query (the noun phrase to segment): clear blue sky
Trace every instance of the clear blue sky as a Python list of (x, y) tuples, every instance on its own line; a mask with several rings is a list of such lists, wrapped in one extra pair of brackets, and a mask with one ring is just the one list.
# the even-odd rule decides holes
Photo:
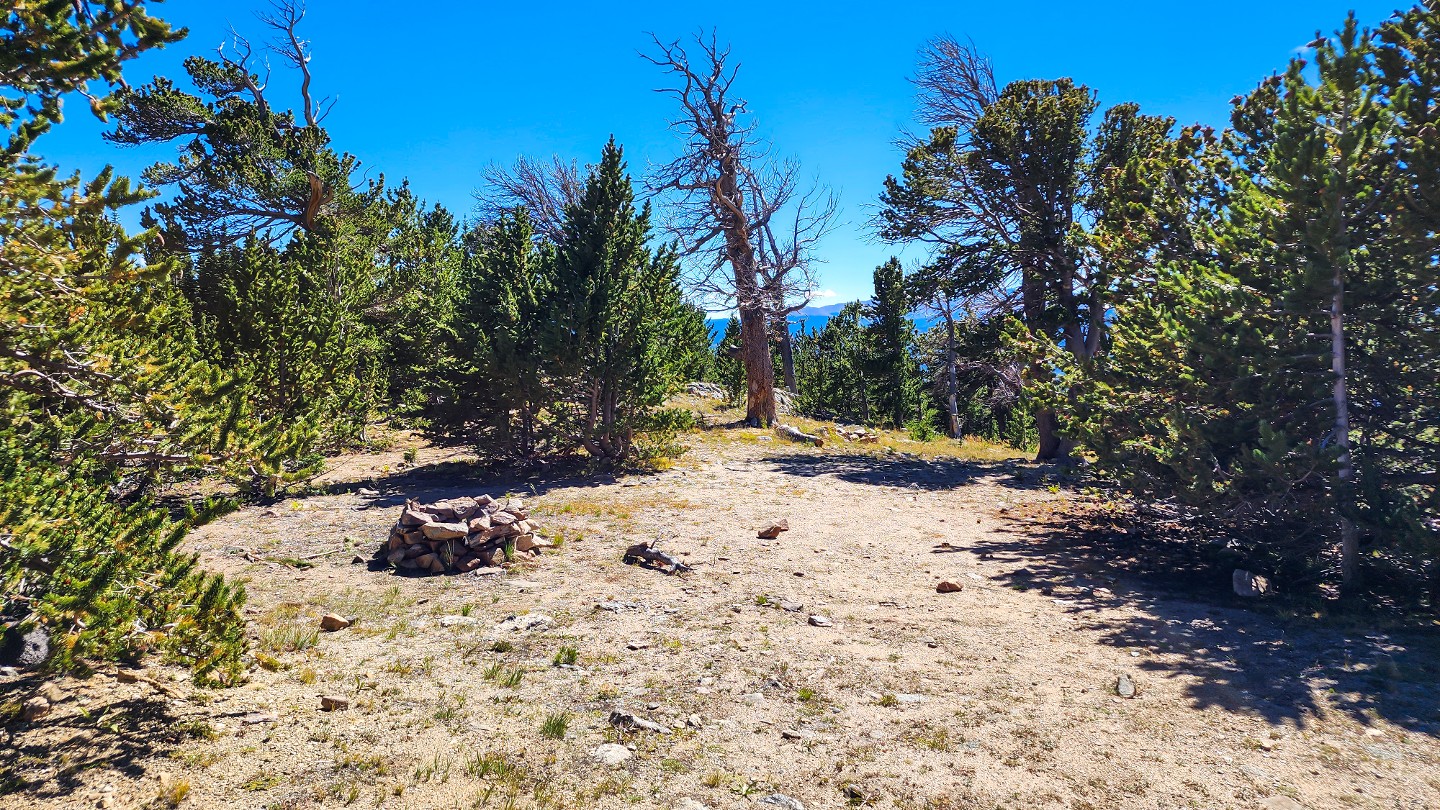
[[(668, 40), (714, 27), (742, 65), (736, 91), (750, 102), (764, 136), (842, 194), (842, 226), (821, 245), (821, 305), (870, 296), (870, 271), (891, 252), (864, 229), (884, 178), (902, 159), (893, 139), (912, 124), (913, 94), (908, 82), (919, 45), (943, 31), (970, 38), (993, 59), (999, 81), (1069, 76), (1096, 89), (1103, 106), (1133, 99), (1147, 112), (1223, 127), (1231, 99), (1279, 68), (1318, 31), (1338, 28), (1352, 7), (1367, 26), (1379, 23), (1399, 4), (1396, 0), (1212, 0), (1208, 2), (930, 2), (854, 4), (797, 2), (663, 3), (498, 3), (457, 0), (310, 0), (304, 31), (312, 41), (316, 90), (340, 98), (327, 123), (336, 146), (359, 156), (368, 170), (395, 182), (407, 177), (419, 195), (468, 215), (483, 166), (525, 154), (594, 160), (612, 132), (626, 148), (633, 175), (673, 155), (677, 143), (665, 124), (673, 110), (667, 98), (651, 91), (662, 83), (657, 69), (637, 57), (651, 31)], [(156, 74), (180, 76), (180, 61), (190, 53), (209, 53), (226, 38), (227, 24), (263, 38), (252, 14), (264, 1), (171, 0), (154, 5), (154, 13), (191, 31), (187, 40), (132, 62), (126, 78), (136, 85)], [(132, 176), (166, 150), (113, 148), (97, 137), (102, 128), (81, 104), (70, 104), (68, 121), (40, 142), (39, 150), (49, 161), (90, 174), (107, 163)], [(291, 80), (287, 75), (272, 82), (272, 104), (294, 106)]]

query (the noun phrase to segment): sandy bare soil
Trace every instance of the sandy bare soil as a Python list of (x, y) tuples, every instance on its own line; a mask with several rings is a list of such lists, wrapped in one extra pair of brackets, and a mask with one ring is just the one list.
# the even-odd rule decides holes
[[(394, 459), (349, 459), (320, 495), (242, 510), (196, 532), (189, 541), (210, 568), (248, 580), (257, 665), (243, 687), (196, 691), (176, 671), (150, 669), (159, 684), (56, 680), (68, 698), (38, 723), (9, 722), (0, 738), (9, 778), (28, 783), (0, 801), (7, 808), (183, 806), (196, 808), (707, 807), (802, 807), (993, 808), (1440, 808), (1440, 658), (1433, 637), (1345, 628), (1253, 610), (1228, 593), (1228, 575), (1177, 591), (1106, 551), (1070, 540), (1057, 513), (1077, 496), (1047, 484), (1044, 470), (1019, 461), (925, 459), (845, 444), (818, 450), (737, 429), (710, 432), (669, 472), (605, 481), (462, 481), (452, 473), (394, 472)], [(496, 575), (401, 577), (360, 563), (386, 535), (404, 499), (507, 492), (524, 499), (560, 549)], [(627, 543), (656, 538), (696, 570), (676, 576), (620, 561)], [(331, 611), (355, 619), (350, 629), (317, 634), (318, 616)], [(756, 538), (756, 528), (783, 517), (791, 529), (772, 542)], [(661, 732), (614, 725), (612, 711), (664, 726)], [(8, 698), (29, 696), (39, 678), (2, 683)], [(344, 697), (349, 709), (322, 712), (321, 696)], [(1136, 686), (1131, 699), (1115, 693), (1121, 675)], [(936, 593), (942, 579), (962, 584), (960, 593)], [(301, 569), (282, 561), (318, 553)], [(596, 750), (628, 758), (602, 763)]]

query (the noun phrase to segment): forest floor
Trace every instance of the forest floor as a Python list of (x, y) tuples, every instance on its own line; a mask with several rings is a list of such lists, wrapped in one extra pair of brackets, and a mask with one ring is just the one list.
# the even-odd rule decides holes
[[(1230, 593), (1228, 571), (1178, 584), (1123, 543), (1093, 544), (1071, 529), (1088, 499), (1053, 480), (1053, 472), (982, 444), (833, 441), (822, 449), (788, 443), (766, 431), (718, 426), (683, 437), (691, 449), (664, 473), (583, 480), (485, 480), (456, 452), (420, 445), (410, 466), (396, 450), (337, 459), (313, 495), (242, 509), (193, 533), (188, 543), (208, 568), (246, 581), (256, 666), (238, 688), (196, 690), (179, 670), (150, 668), (147, 681), (54, 679), (56, 710), (34, 723), (8, 722), (0, 736), (5, 809), (102, 807), (285, 808), (651, 807), (668, 808), (1094, 808), (1440, 808), (1440, 657), (1433, 633), (1359, 628), (1243, 602)], [(522, 496), (557, 549), (498, 574), (402, 577), (361, 563), (386, 536), (403, 501), (485, 493)], [(695, 569), (678, 575), (621, 562), (627, 544), (655, 538)], [(8, 698), (27, 698), (42, 682), (33, 675), (0, 683)], [(614, 710), (658, 722), (667, 732), (615, 727)], [(355, 620), (346, 630), (317, 632), (327, 611)], [(767, 542), (755, 530), (783, 518), (791, 529)], [(322, 712), (321, 696), (344, 697), (348, 709)], [(1133, 698), (1116, 695), (1121, 675), (1136, 687)], [(964, 585), (959, 593), (936, 593), (942, 579)]]

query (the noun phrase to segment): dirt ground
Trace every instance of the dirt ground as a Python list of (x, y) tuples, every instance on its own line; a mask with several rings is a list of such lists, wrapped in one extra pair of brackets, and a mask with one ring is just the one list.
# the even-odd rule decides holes
[[(11, 794), (0, 796), (5, 809), (172, 806), (191, 808), (447, 807), (880, 808), (1440, 808), (1440, 657), (1431, 635), (1367, 631), (1254, 609), (1229, 593), (1228, 574), (1178, 590), (1067, 539), (1055, 510), (1080, 496), (1047, 482), (1045, 469), (989, 451), (895, 453), (896, 444), (805, 447), (735, 428), (705, 431), (670, 471), (592, 481), (480, 481), (428, 462), (454, 459), (424, 448), (409, 471), (398, 454), (346, 458), (324, 481), (323, 494), (243, 509), (194, 533), (188, 542), (210, 568), (248, 581), (256, 666), (242, 687), (197, 691), (176, 670), (149, 669), (153, 682), (119, 683), (110, 675), (54, 681), (67, 698), (37, 723), (9, 722), (0, 739)], [(403, 500), (486, 493), (523, 498), (559, 548), (501, 574), (402, 577), (361, 563), (385, 537)], [(655, 538), (695, 569), (675, 576), (620, 560), (626, 544)], [(317, 617), (331, 611), (355, 620), (349, 629), (319, 633)], [(615, 726), (615, 710), (663, 725), (662, 732)], [(27, 697), (42, 681), (30, 676), (0, 684), (10, 696)], [(756, 538), (757, 527), (783, 517), (791, 529), (771, 542)], [(349, 709), (322, 712), (321, 696), (344, 697)], [(1136, 687), (1130, 699), (1116, 694), (1122, 675)], [(959, 593), (936, 593), (942, 579), (964, 585)]]

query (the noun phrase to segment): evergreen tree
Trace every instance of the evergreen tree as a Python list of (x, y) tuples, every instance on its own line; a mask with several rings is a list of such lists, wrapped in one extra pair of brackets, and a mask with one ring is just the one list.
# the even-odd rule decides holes
[(605, 464), (621, 464), (632, 456), (637, 434), (649, 426), (651, 417), (679, 381), (693, 347), (683, 331), (687, 318), (693, 318), (679, 288), (676, 256), (668, 249), (653, 250), (647, 246), (650, 235), (650, 207), (636, 208), (631, 180), (625, 173), (622, 151), (612, 140), (589, 177), (581, 201), (567, 210), (562, 239), (556, 248), (549, 351), (554, 365), (553, 378), (560, 389), (561, 415), (572, 439)]
[(1334, 578), (1351, 595), (1361, 588), (1361, 568), (1434, 576), (1438, 550), (1434, 538), (1436, 377), (1440, 362), (1435, 333), (1437, 263), (1433, 200), (1434, 160), (1427, 127), (1438, 94), (1422, 40), (1436, 29), (1436, 12), (1417, 8), (1388, 23), (1377, 37), (1361, 31), (1352, 17), (1335, 37), (1316, 40), (1314, 64), (1299, 60), (1236, 104), (1232, 128), (1193, 165), (1212, 176), (1190, 191), (1210, 247), (1161, 265), (1152, 284), (1125, 295), (1116, 308), (1112, 351), (1088, 372), (1072, 367), (1053, 402), (1072, 396), (1077, 431), (1119, 481), (1149, 497), (1174, 499), (1208, 522), (1226, 525), (1244, 552), (1292, 582)]
[(903, 270), (899, 260), (893, 257), (873, 271), (874, 297), (862, 312), (868, 320), (865, 330), (869, 348), (864, 363), (869, 381), (874, 389), (871, 398), (877, 419), (898, 428), (917, 417), (919, 370), (913, 350), (915, 329), (909, 318), (909, 309)]
[[(1143, 179), (1133, 186), (1163, 198), (1170, 179), (1159, 173), (1169, 165), (1163, 158), (1175, 148), (1168, 137), (1173, 121), (1140, 115), (1133, 103), (1110, 108), (1096, 127), (1091, 123), (1097, 108), (1092, 91), (1068, 79), (1016, 81), (997, 93), (992, 86), (961, 89), (978, 103), (928, 116), (938, 124), (927, 139), (908, 150), (900, 176), (887, 178), (881, 200), (882, 237), (897, 242), (921, 241), (936, 245), (931, 271), (957, 271), (952, 288), (977, 288), (982, 280), (990, 305), (984, 315), (1015, 314), (1034, 338), (1036, 361), (1026, 370), (1039, 387), (1052, 385), (1052, 370), (1039, 360), (1054, 343), (1080, 363), (1088, 362), (1106, 348), (1106, 315), (1118, 268), (1136, 268), (1118, 257), (1160, 251), (1159, 245), (1185, 236), (1173, 226), (1184, 221), (1184, 207), (1145, 206), (1146, 192), (1129, 190), (1128, 180)], [(1073, 443), (1063, 435), (1060, 416), (1046, 398), (1036, 398), (1037, 458), (1054, 461), (1068, 456)], [(987, 68), (976, 73), (973, 65), (943, 66), (926, 80), (926, 86), (943, 86), (955, 76), (990, 76)], [(1162, 236), (1165, 242), (1126, 239), (1136, 233)], [(972, 61), (976, 55), (963, 47), (953, 52)], [(1151, 218), (1140, 223), (1131, 221), (1141, 211)], [(964, 120), (946, 120), (952, 114), (964, 114)]]
[[(39, 627), (51, 636), (50, 669), (70, 669), (155, 649), (192, 665), (201, 677), (234, 677), (243, 647), (242, 591), (196, 570), (194, 558), (175, 552), (186, 527), (204, 514), (176, 524), (143, 495), (143, 486), (171, 464), (207, 468), (223, 450), (233, 459), (253, 447), (232, 415), (237, 400), (217, 369), (195, 366), (184, 300), (169, 285), (167, 266), (136, 261), (153, 233), (127, 234), (112, 221), (114, 210), (149, 196), (107, 170), (90, 181), (61, 176), (32, 152), (37, 139), (60, 120), (61, 97), (98, 79), (116, 85), (124, 61), (180, 37), (136, 0), (93, 2), (23, 3), (7, 12), (0, 25), (0, 120), (8, 135), (0, 159), (0, 381), (0, 581), (0, 616), (7, 636)], [(92, 109), (101, 115), (115, 107), (113, 97), (92, 93)]]
[(186, 93), (165, 77), (121, 94), (111, 141), (123, 145), (179, 142), (179, 159), (146, 169), (147, 181), (172, 187), (174, 196), (147, 215), (146, 224), (162, 226), (167, 239), (151, 258), (176, 261), (186, 268), (181, 283), (193, 305), (205, 354), (223, 360), (242, 377), (254, 418), (273, 425), (294, 425), (294, 455), (283, 470), (267, 470), (265, 487), (311, 469), (318, 453), (364, 441), (367, 425), (388, 400), (422, 389), (423, 368), (437, 352), (456, 297), (458, 258), (453, 217), (439, 208), (428, 210), (405, 186), (386, 190), (382, 179), (362, 186), (351, 181), (359, 161), (335, 150), (323, 125), (325, 111), (309, 94), (309, 51), (294, 32), (304, 14), (297, 4), (282, 1), (263, 22), (281, 35), (270, 51), (302, 72), (299, 112), (280, 108), (266, 94), (268, 83), (253, 72), (251, 43), (237, 36), (232, 56), (186, 58), (184, 68), (197, 93)]
[(738, 316), (731, 315), (714, 350), (713, 373), (715, 380), (725, 387), (732, 401), (738, 401), (745, 389), (744, 374), (744, 366), (739, 357), (740, 345), (740, 322)]
[(552, 402), (547, 380), (548, 346), (544, 343), (552, 314), (550, 307), (554, 290), (554, 262), (551, 247), (538, 242), (527, 209), (518, 208), (487, 228), (476, 229), (468, 235), (459, 278), (463, 297), (455, 315), (461, 372), (456, 392), (462, 420), (475, 420), (485, 438), (486, 447), (506, 455), (529, 457), (544, 443), (557, 441), (542, 422), (542, 413)]
[(797, 405), (802, 412), (824, 418), (839, 418), (869, 424), (874, 413), (872, 383), (868, 375), (872, 364), (869, 360), (870, 345), (863, 321), (863, 305), (853, 302), (828, 319), (823, 329), (803, 335), (796, 342), (796, 369), (800, 392)]

